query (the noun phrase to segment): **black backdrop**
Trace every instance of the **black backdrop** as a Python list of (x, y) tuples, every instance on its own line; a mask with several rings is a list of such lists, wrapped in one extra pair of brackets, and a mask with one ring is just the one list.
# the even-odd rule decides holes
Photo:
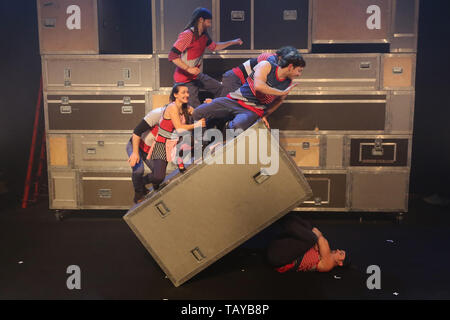
[[(9, 198), (2, 198), (1, 206), (5, 205), (5, 200), (9, 199), (11, 205), (18, 205), (22, 196), (29, 154), (37, 96), (41, 71), (37, 23), (36, 0), (17, 0), (15, 1), (0, 1), (1, 44), (0, 59), (1, 68), (0, 85), (1, 94), (0, 121), (0, 178), (7, 181), (9, 192)], [(450, 169), (450, 65), (449, 23), (450, 7), (448, 0), (422, 0), (420, 7), (419, 38), (416, 79), (416, 101), (414, 127), (413, 155), (410, 192), (421, 194), (430, 194), (436, 192), (449, 193)]]

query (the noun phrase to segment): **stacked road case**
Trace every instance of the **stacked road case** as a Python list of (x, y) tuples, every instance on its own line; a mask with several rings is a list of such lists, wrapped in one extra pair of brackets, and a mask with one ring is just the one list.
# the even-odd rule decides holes
[(280, 142), (305, 174), (313, 191), (313, 197), (295, 209), (301, 211), (364, 211), (407, 212), (412, 143), (419, 0), (284, 0), (272, 1), (250, 0), (138, 0), (131, 1), (109, 0), (38, 0), (39, 30), (44, 81), (45, 113), (48, 147), (50, 206), (54, 209), (122, 209), (130, 207), (132, 198), (131, 171), (126, 161), (125, 146), (133, 129), (145, 113), (166, 103), (173, 80), (174, 65), (168, 61), (168, 53), (196, 7), (206, 7), (213, 12), (213, 25), (209, 33), (214, 41), (225, 41), (240, 37), (245, 43), (241, 46), (234, 46), (218, 53), (206, 53), (202, 71), (220, 80), (223, 73), (249, 58), (285, 45), (295, 46), (302, 52), (307, 64), (295, 90), (288, 97), (285, 104), (269, 118), (270, 126), (281, 130)]
[[(151, 5), (146, 1), (138, 0), (128, 4), (123, 1), (111, 0), (79, 0), (75, 1), (61, 0), (55, 1), (37, 0), (41, 58), (42, 60), (45, 120), (49, 176), (49, 196), (51, 209), (127, 209), (131, 206), (134, 193), (125, 148), (133, 129), (150, 109), (149, 96), (155, 85), (155, 60), (151, 52)], [(137, 22), (136, 15), (141, 19)]]

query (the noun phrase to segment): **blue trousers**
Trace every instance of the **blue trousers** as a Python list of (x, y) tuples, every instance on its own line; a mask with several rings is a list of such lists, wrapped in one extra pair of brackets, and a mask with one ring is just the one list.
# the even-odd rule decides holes
[(243, 107), (237, 102), (232, 99), (225, 97), (215, 98), (210, 104), (203, 104), (194, 110), (193, 116), (195, 121), (205, 118), (208, 129), (212, 127), (210, 124), (218, 121), (229, 122), (227, 129), (242, 129), (244, 131), (254, 124), (259, 118), (257, 114)]

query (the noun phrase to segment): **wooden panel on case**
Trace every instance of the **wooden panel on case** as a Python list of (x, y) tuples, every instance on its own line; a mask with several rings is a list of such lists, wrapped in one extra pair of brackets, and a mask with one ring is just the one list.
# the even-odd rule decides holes
[(393, 56), (385, 56), (383, 63), (383, 88), (410, 88), (414, 86), (413, 79), (413, 62), (414, 60), (412, 55), (397, 55)]
[(299, 167), (319, 167), (320, 163), (320, 138), (291, 137), (280, 137), (280, 144), (293, 159)]
[(50, 136), (49, 139), (49, 150), (50, 162), (50, 166), (58, 166), (65, 167), (69, 166), (68, 159), (67, 136), (58, 136), (54, 137)]
[(166, 94), (155, 94), (153, 95), (152, 96), (152, 109), (157, 109), (161, 107), (162, 107), (170, 102), (169, 97), (170, 99), (170, 95)]

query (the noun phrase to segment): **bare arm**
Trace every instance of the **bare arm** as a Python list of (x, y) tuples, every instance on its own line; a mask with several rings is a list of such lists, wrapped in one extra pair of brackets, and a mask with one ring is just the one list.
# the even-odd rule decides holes
[(133, 133), (132, 138), (132, 143), (133, 151), (128, 160), (129, 163), (131, 167), (134, 167), (139, 161), (140, 160), (139, 151), (140, 137), (137, 135)]
[(278, 96), (287, 96), (292, 89), (297, 84), (293, 84), (284, 90), (280, 90), (270, 87), (267, 83), (267, 77), (271, 70), (271, 64), (267, 61), (262, 61), (256, 65), (254, 69), (255, 74), (254, 77), (254, 82), (255, 90), (263, 94)]
[[(205, 121), (206, 120), (202, 119), (193, 124), (182, 124), (178, 111), (175, 105), (174, 104), (170, 106), (169, 106), (166, 111), (167, 111), (170, 118), (174, 126), (177, 131), (182, 132), (188, 130), (193, 130), (195, 127), (200, 126), (205, 126)], [(193, 109), (192, 107), (192, 111), (193, 113)]]
[(176, 66), (185, 71), (191, 74), (196, 75), (200, 73), (200, 69), (196, 67), (190, 67), (179, 58), (177, 58), (171, 61), (176, 65)]
[(243, 41), (239, 38), (237, 39), (236, 39), (224, 42), (217, 42), (214, 51), (218, 51), (223, 50), (228, 47), (234, 45), (242, 45), (243, 43)]
[(322, 236), (320, 236), (317, 243), (319, 248), (319, 252), (321, 257), (321, 259), (316, 269), (320, 272), (327, 272), (333, 269), (335, 265), (327, 239)]

